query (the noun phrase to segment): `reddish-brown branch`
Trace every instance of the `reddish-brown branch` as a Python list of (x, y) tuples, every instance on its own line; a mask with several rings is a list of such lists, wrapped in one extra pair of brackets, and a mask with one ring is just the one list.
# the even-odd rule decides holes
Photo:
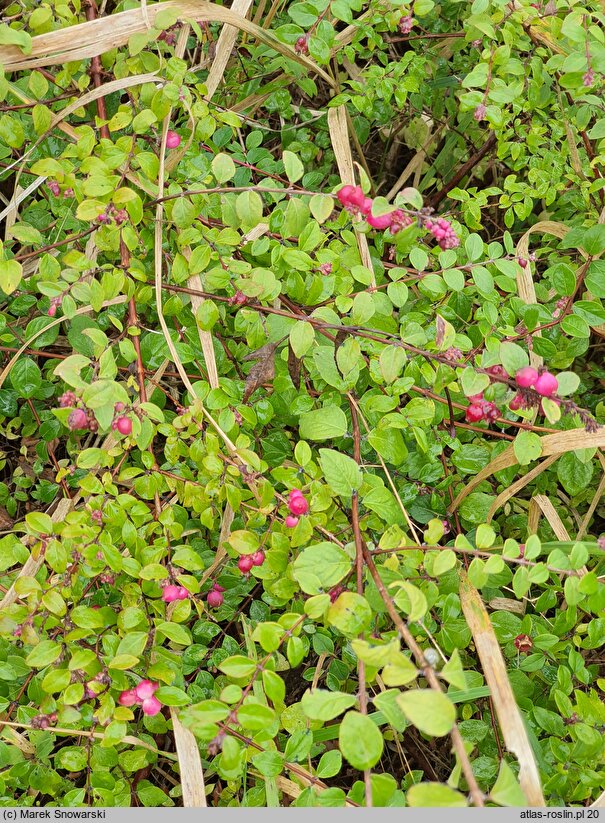
[(496, 137), (494, 132), (492, 132), (481, 147), (467, 162), (463, 164), (449, 181), (443, 185), (441, 189), (429, 198), (429, 205), (433, 208), (437, 208), (451, 190), (456, 187), (467, 174), (489, 153), (495, 148), (497, 142)]
[[(356, 587), (358, 595), (363, 595), (364, 589), (364, 572), (363, 541), (360, 528), (359, 517), (359, 507), (358, 494), (355, 489), (352, 494), (351, 509), (351, 519), (356, 549)], [(361, 463), (361, 454), (360, 445), (361, 441), (359, 424), (356, 406), (351, 397), (348, 397), (352, 420), (354, 452), (354, 458), (358, 465)], [(365, 665), (363, 661), (358, 658), (359, 699), (360, 713), (367, 716), (368, 711), (368, 699), (366, 686)], [(371, 769), (365, 769), (363, 773), (364, 777), (366, 807), (373, 807), (371, 779)]]
[[(432, 667), (426, 661), (422, 650), (398, 612), (378, 572), (371, 553), (363, 542), (362, 548), (365, 561), (387, 610), (401, 637), (409, 648), (431, 689), (442, 693), (443, 689)], [(458, 756), (464, 776), (468, 785), (472, 801), (475, 806), (484, 807), (483, 795), (477, 783), (465, 748), (463, 738), (455, 724), (450, 733), (454, 750)]]

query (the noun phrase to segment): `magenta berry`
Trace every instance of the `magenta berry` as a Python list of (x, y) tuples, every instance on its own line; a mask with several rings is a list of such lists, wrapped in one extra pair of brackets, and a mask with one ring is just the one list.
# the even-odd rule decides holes
[(292, 515), (297, 516), (306, 514), (309, 510), (309, 504), (302, 494), (298, 495), (290, 496), (288, 503), (289, 510)]
[(119, 417), (116, 423), (116, 427), (119, 433), (123, 435), (130, 435), (132, 431), (132, 422), (130, 418), (126, 417)]
[(181, 586), (177, 587), (177, 594), (176, 599), (179, 600), (184, 600), (189, 598), (189, 592), (185, 587)]
[(170, 149), (177, 148), (181, 142), (181, 138), (179, 134), (174, 131), (168, 130), (166, 138), (166, 147)]
[(70, 414), (68, 418), (68, 427), (72, 430), (84, 429), (88, 428), (88, 417), (85, 411), (81, 409), (74, 409)]
[(261, 549), (252, 554), (252, 562), (254, 566), (262, 566), (265, 560), (265, 554)]
[(528, 366), (521, 369), (517, 372), (515, 378), (517, 385), (521, 388), (529, 388), (534, 386), (539, 376), (537, 371), (533, 368)]
[(538, 377), (538, 378), (535, 382), (534, 388), (537, 393), (548, 398), (558, 390), (558, 382), (555, 376), (550, 373), (551, 372), (546, 371)]
[(135, 690), (136, 689), (129, 689), (121, 692), (121, 693), (118, 699), (119, 706), (129, 707), (133, 706), (139, 702), (139, 698)]
[(465, 414), (467, 422), (473, 423), (481, 421), (483, 418), (483, 409), (480, 405), (476, 404), (471, 404), (466, 410), (466, 414)]
[(299, 518), (292, 515), (288, 515), (285, 519), (285, 523), (286, 527), (291, 528), (295, 528), (299, 521)]
[(379, 216), (374, 216), (370, 214), (366, 217), (368, 224), (372, 227), (378, 230), (384, 230), (390, 227), (392, 218), (391, 217), (391, 213), (387, 213)]
[(239, 559), (237, 564), (240, 571), (244, 574), (248, 574), (252, 568), (254, 564), (251, 555), (242, 555)]
[(155, 716), (161, 711), (162, 705), (158, 699), (154, 696), (150, 696), (142, 701), (142, 705), (143, 713), (147, 716)]
[(179, 594), (179, 587), (170, 583), (163, 588), (162, 596), (162, 600), (167, 603), (170, 603), (180, 598), (178, 592)]
[(126, 405), (122, 402), (117, 402), (114, 406), (114, 411), (117, 413), (123, 412), (126, 407)]
[(412, 16), (410, 14), (401, 17), (398, 23), (398, 28), (401, 34), (409, 34), (413, 27), (414, 21)]
[(222, 592), (215, 589), (208, 592), (207, 599), (208, 606), (212, 608), (218, 608), (223, 604), (224, 600), (224, 596)]
[(361, 204), (360, 209), (361, 213), (366, 216), (370, 214), (372, 207), (373, 203), (372, 198), (364, 197), (363, 203)]

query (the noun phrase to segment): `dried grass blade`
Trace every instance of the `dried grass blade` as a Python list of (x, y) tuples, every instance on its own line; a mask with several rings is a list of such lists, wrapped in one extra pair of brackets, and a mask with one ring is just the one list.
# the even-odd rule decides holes
[(463, 611), (474, 640), (475, 645), (486, 679), (507, 749), (516, 756), (520, 767), (519, 782), (530, 806), (545, 806), (538, 769), (525, 727), (509, 681), (505, 662), (488, 614), (478, 592), (469, 581), (465, 573), (461, 572), (460, 598)]
[(205, 791), (205, 784), (199, 748), (196, 739), (192, 733), (180, 723), (176, 709), (171, 706), (170, 711), (178, 759), (183, 801), (184, 807), (206, 807), (207, 803)]
[[(590, 448), (605, 448), (605, 428), (600, 428), (596, 433), (588, 432), (583, 428), (579, 428), (547, 435), (541, 437), (542, 457), (547, 457), (551, 455), (560, 455), (577, 449)], [(454, 511), (467, 496), (485, 479), (495, 473), (518, 463), (512, 446), (500, 454), (465, 485), (450, 507), (450, 511)]]

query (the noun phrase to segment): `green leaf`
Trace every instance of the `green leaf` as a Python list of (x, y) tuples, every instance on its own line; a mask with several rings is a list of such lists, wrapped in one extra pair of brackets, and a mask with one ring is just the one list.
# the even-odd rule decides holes
[(60, 644), (50, 640), (42, 640), (39, 644), (35, 646), (25, 659), (25, 663), (29, 666), (36, 668), (43, 668), (58, 659), (62, 651), (62, 647)]
[(301, 701), (301, 705), (306, 716), (312, 720), (323, 721), (328, 721), (334, 719), (348, 709), (355, 705), (357, 701), (356, 696), (337, 691), (330, 691), (322, 689), (312, 689), (305, 692)]
[(289, 337), (290, 344), (296, 357), (300, 359), (307, 353), (313, 344), (315, 337), (315, 332), (313, 327), (309, 322), (303, 321), (299, 321), (293, 327), (290, 332)]
[(468, 397), (482, 393), (490, 384), (490, 377), (486, 374), (476, 372), (473, 368), (468, 367), (462, 372), (461, 383), (464, 394)]
[(449, 683), (458, 689), (463, 690), (467, 689), (467, 682), (460, 658), (459, 651), (455, 647), (449, 659), (440, 672), (441, 676)]
[(490, 793), (490, 799), (501, 806), (527, 806), (527, 799), (517, 780), (511, 768), (505, 760), (501, 760), (500, 769), (497, 780)]
[(317, 194), (312, 196), (309, 203), (311, 213), (317, 222), (321, 224), (325, 222), (331, 215), (334, 209), (334, 198), (328, 195)]
[(520, 431), (517, 435), (514, 441), (513, 446), (515, 455), (520, 465), (526, 465), (539, 458), (542, 453), (542, 448), (541, 439), (537, 434), (527, 431)]
[(500, 344), (499, 351), (501, 362), (508, 375), (512, 377), (521, 369), (529, 364), (529, 358), (525, 350), (516, 344), (504, 342)]
[(319, 441), (324, 440), (329, 440), (341, 437), (345, 435), (347, 431), (347, 419), (345, 414), (339, 406), (329, 405), (322, 408), (311, 411), (301, 415), (299, 425), (300, 437), (305, 440)]
[(368, 602), (363, 596), (352, 592), (343, 592), (328, 609), (327, 622), (347, 636), (356, 636), (369, 627), (372, 619), (372, 611)]
[(375, 724), (367, 716), (355, 711), (350, 711), (345, 716), (340, 726), (339, 739), (340, 751), (345, 758), (355, 769), (362, 770), (371, 768), (377, 764), (382, 755), (384, 744), (382, 734)]
[(326, 480), (332, 491), (346, 498), (350, 498), (355, 490), (359, 490), (363, 479), (361, 470), (358, 464), (349, 456), (329, 449), (320, 449), (320, 464)]
[(352, 562), (349, 556), (337, 546), (328, 542), (323, 542), (303, 549), (292, 565), (292, 571), (294, 578), (306, 594), (315, 595), (321, 594), (337, 584), (350, 570)]
[(32, 398), (41, 387), (42, 381), (41, 370), (31, 358), (26, 357), (18, 360), (14, 365), (10, 373), (10, 380), (13, 387), (20, 397), (25, 398)]
[(468, 807), (468, 801), (464, 795), (445, 784), (433, 782), (421, 782), (411, 787), (408, 791), (406, 796), (408, 805), (412, 807)]
[(427, 689), (413, 689), (403, 692), (397, 699), (398, 705), (409, 721), (421, 731), (429, 735), (438, 736), (444, 736), (450, 732), (455, 722), (456, 716), (455, 707), (443, 693)]
[(0, 287), (6, 295), (12, 294), (19, 285), (22, 279), (22, 264), (14, 259), (0, 261)]
[(285, 170), (289, 181), (293, 183), (299, 180), (304, 175), (304, 166), (300, 159), (295, 154), (290, 151), (285, 150), (282, 156)]
[(257, 667), (257, 663), (250, 659), (240, 655), (237, 655), (226, 658), (218, 667), (221, 671), (228, 676), (236, 679), (247, 678), (251, 676), (255, 671)]
[(259, 194), (251, 190), (248, 190), (239, 194), (236, 200), (236, 212), (244, 227), (253, 227), (262, 221), (263, 213), (263, 205), (262, 200)]
[(222, 153), (219, 153), (213, 158), (211, 166), (213, 175), (218, 183), (221, 184), (233, 178), (236, 172), (236, 166), (230, 155)]

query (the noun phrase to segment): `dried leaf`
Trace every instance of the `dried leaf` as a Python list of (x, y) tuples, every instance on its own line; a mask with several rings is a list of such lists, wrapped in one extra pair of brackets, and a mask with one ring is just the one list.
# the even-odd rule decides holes
[(302, 359), (297, 358), (290, 345), (288, 347), (288, 358), (287, 362), (289, 374), (294, 385), (298, 390), (300, 388), (301, 376)]
[(243, 359), (248, 360), (254, 359), (256, 361), (249, 373), (246, 380), (243, 398), (243, 402), (246, 402), (256, 389), (264, 384), (273, 380), (275, 372), (275, 351), (277, 347), (277, 343), (269, 343), (257, 350), (245, 356)]

